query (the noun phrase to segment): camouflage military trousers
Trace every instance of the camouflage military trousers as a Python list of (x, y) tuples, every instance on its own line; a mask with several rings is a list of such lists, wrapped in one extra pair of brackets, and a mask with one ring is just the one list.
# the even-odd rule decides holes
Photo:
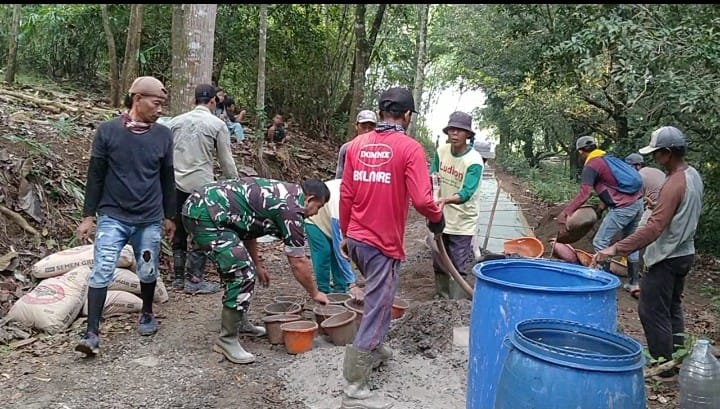
[(255, 280), (256, 274), (254, 264), (242, 240), (234, 230), (228, 228), (216, 226), (212, 220), (206, 219), (196, 219), (183, 214), (182, 219), (186, 230), (192, 237), (193, 242), (203, 251), (207, 254), (208, 258), (216, 264), (224, 288), (224, 292), (222, 301), (224, 306), (228, 308), (247, 311), (249, 307), (249, 302), (255, 286)]

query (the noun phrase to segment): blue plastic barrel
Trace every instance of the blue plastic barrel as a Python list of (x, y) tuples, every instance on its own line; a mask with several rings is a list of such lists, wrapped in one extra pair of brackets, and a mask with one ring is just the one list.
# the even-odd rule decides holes
[(645, 363), (641, 344), (626, 336), (570, 321), (546, 319), (522, 320), (509, 335), (509, 351), (498, 381), (494, 409), (563, 409), (572, 408), (595, 409), (645, 409), (646, 401), (643, 367)]
[(615, 276), (606, 272), (568, 263), (538, 259), (502, 259), (483, 262), (474, 266), (473, 271), (476, 277), (470, 324), (469, 355), (466, 409), (492, 409), (500, 371), (507, 354), (507, 348), (503, 346), (503, 340), (521, 320), (536, 318), (550, 318), (574, 321), (612, 331), (617, 328), (617, 307), (616, 290), (620, 285), (620, 280)]

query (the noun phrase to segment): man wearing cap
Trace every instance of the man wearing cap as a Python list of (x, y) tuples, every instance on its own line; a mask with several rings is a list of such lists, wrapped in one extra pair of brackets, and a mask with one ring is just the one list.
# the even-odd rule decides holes
[[(654, 358), (664, 358), (671, 361), (673, 351), (684, 344), (684, 323), (682, 307), (682, 296), (685, 278), (692, 268), (695, 252), (694, 237), (702, 210), (703, 182), (698, 172), (685, 161), (687, 143), (684, 135), (677, 127), (665, 126), (653, 131), (649, 145), (639, 150), (642, 155), (652, 155), (655, 161), (667, 170), (667, 177), (659, 192), (656, 204), (646, 225), (628, 237), (598, 252), (595, 257), (598, 263), (617, 255), (626, 255), (645, 247), (644, 260), (649, 272), (644, 275), (638, 306), (638, 314), (643, 327), (650, 355)], [(673, 369), (660, 374), (660, 378), (673, 378), (677, 371)]]
[[(356, 132), (356, 136), (367, 133), (375, 129), (377, 121), (377, 118), (375, 112), (368, 110), (363, 110), (358, 113), (355, 126)], [(339, 151), (335, 179), (341, 179), (345, 161), (345, 156), (350, 140), (342, 145)]]
[(632, 153), (625, 158), (625, 162), (636, 168), (642, 177), (643, 183), (644, 212), (638, 227), (641, 227), (645, 225), (657, 201), (657, 197), (660, 189), (665, 180), (666, 176), (664, 172), (657, 168), (645, 166), (644, 159), (642, 155), (638, 153)]
[[(634, 232), (642, 216), (643, 207), (642, 188), (631, 194), (620, 192), (617, 187), (618, 183), (609, 166), (604, 159), (605, 151), (598, 149), (595, 139), (591, 136), (583, 136), (577, 139), (576, 146), (580, 157), (584, 162), (581, 177), (581, 185), (580, 190), (574, 198), (558, 216), (557, 220), (563, 231), (567, 218), (572, 214), (590, 198), (593, 188), (601, 201), (601, 209), (607, 207), (608, 211), (593, 239), (593, 246), (596, 251), (608, 247), (615, 236), (619, 233), (625, 238)], [(629, 292), (637, 283), (639, 272), (639, 252), (634, 252), (628, 256), (628, 272), (629, 280), (625, 287)], [(605, 264), (602, 269), (609, 270), (609, 265)]]
[(368, 382), (372, 369), (391, 357), (391, 351), (383, 345), (391, 320), (391, 309), (399, 281), (399, 266), (405, 255), (403, 245), (410, 200), (415, 209), (428, 220), (428, 227), (436, 234), (441, 234), (445, 225), (442, 211), (433, 200), (426, 157), (422, 145), (405, 133), (415, 109), (413, 97), (408, 88), (388, 88), (379, 99), (380, 120), (374, 131), (359, 135), (348, 145), (340, 190), (340, 227), (345, 238), (341, 247), (355, 263), (365, 279), (364, 315), (353, 344), (346, 347), (343, 370), (348, 385), (344, 388), (342, 408), (389, 408), (393, 405), (370, 391)]
[[(436, 202), (443, 210), (445, 221), (445, 227), (442, 235), (444, 247), (455, 269), (463, 276), (467, 276), (467, 264), (472, 253), (472, 240), (476, 230), (479, 215), (477, 197), (483, 172), (483, 159), (478, 151), (473, 148), (475, 133), (472, 129), (472, 117), (466, 113), (458, 111), (451, 114), (447, 126), (442, 130), (449, 137), (449, 143), (438, 148), (430, 169), (430, 173), (437, 173), (440, 180), (440, 199)], [(461, 299), (467, 298), (467, 295), (457, 282), (450, 277), (447, 269), (437, 253), (433, 250), (433, 266), (435, 274), (436, 295), (440, 298)]]
[(89, 281), (87, 331), (74, 349), (90, 356), (99, 353), (99, 325), (107, 294), (107, 288), (113, 277), (121, 250), (129, 242), (133, 248), (137, 263), (142, 302), (139, 329), (141, 335), (153, 335), (157, 330), (158, 324), (153, 312), (153, 300), (159, 269), (160, 245), (164, 228), (168, 238), (173, 238), (175, 227), (176, 200), (173, 164), (173, 143), (171, 131), (165, 126), (155, 123), (161, 114), (167, 91), (161, 82), (153, 77), (138, 77), (132, 84), (125, 98), (126, 112), (115, 118), (101, 123), (95, 132), (88, 172), (83, 210), (84, 218), (75, 233), (80, 241), (89, 238), (97, 216), (97, 228), (95, 233), (93, 269)]
[(237, 178), (238, 174), (235, 162), (232, 155), (229, 131), (223, 120), (213, 114), (218, 103), (216, 88), (209, 84), (199, 84), (195, 89), (195, 108), (172, 119), (168, 124), (174, 136), (174, 162), (177, 204), (176, 229), (172, 244), (175, 277), (172, 288), (192, 294), (216, 293), (221, 289), (219, 284), (207, 282), (203, 279), (206, 261), (206, 255), (194, 245), (189, 257), (189, 271), (186, 276), (188, 235), (183, 226), (181, 218), (182, 206), (193, 191), (206, 184), (214, 181), (214, 165), (216, 158), (220, 166), (223, 178)]

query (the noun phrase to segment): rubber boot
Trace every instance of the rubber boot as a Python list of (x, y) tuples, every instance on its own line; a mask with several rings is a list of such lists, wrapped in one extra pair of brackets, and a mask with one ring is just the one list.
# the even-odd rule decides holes
[(203, 252), (199, 250), (194, 250), (190, 252), (189, 259), (189, 278), (185, 283), (184, 293), (193, 294), (209, 294), (218, 292), (222, 289), (221, 284), (209, 282), (204, 280), (204, 271), (207, 258)]
[(381, 365), (393, 357), (393, 352), (390, 348), (383, 344), (380, 344), (376, 349), (371, 352), (375, 358), (375, 360), (372, 366), (373, 369), (377, 369)]
[(243, 319), (243, 312), (241, 311), (223, 307), (221, 315), (221, 330), (218, 338), (213, 346), (213, 350), (224, 355), (230, 362), (241, 364), (247, 364), (255, 361), (255, 356), (244, 350), (237, 339), (238, 330)]
[(266, 329), (261, 326), (255, 326), (248, 320), (247, 312), (243, 311), (242, 313), (242, 317), (239, 328), (239, 335), (248, 335), (256, 337), (261, 337), (266, 335)]
[(348, 383), (344, 391), (341, 409), (388, 409), (393, 407), (393, 403), (389, 402), (383, 398), (370, 391), (368, 384), (369, 378), (372, 371), (373, 362), (376, 360), (372, 352), (359, 350), (351, 345), (346, 346), (343, 368), (343, 374)]
[(435, 272), (435, 283), (436, 293), (435, 297), (441, 299), (449, 299), (449, 285), (450, 277), (448, 274), (441, 272)]
[(186, 267), (187, 252), (182, 249), (173, 249), (173, 266), (175, 277), (172, 284), (172, 288), (178, 290), (184, 289), (184, 283), (185, 279)]
[(469, 295), (463, 290), (459, 283), (450, 277), (449, 278), (449, 298), (455, 300), (465, 299), (469, 299)]

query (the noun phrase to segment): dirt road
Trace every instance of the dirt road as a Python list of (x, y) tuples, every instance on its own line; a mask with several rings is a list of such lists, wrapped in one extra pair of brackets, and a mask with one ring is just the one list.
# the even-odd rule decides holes
[[(39, 338), (33, 343), (17, 349), (0, 348), (0, 401), (5, 408), (31, 409), (130, 408), (228, 408), (329, 409), (339, 401), (342, 348), (329, 346), (320, 340), (311, 354), (294, 356), (286, 353), (283, 346), (270, 346), (266, 339), (246, 340), (244, 346), (257, 356), (257, 362), (250, 365), (233, 365), (209, 349), (219, 330), (220, 294), (196, 296), (171, 293), (170, 301), (157, 306), (161, 325), (159, 333), (151, 337), (140, 337), (136, 331), (136, 316), (107, 319), (102, 326), (101, 354), (95, 359), (82, 359), (72, 349), (84, 326), (82, 318), (65, 334)], [(396, 408), (433, 408), (464, 409), (465, 373), (467, 362), (466, 352), (444, 346), (429, 354), (408, 344), (418, 340), (394, 323), (392, 334), (407, 338), (393, 340), (398, 355), (394, 362), (383, 369), (373, 382), (397, 400)], [(406, 235), (407, 260), (402, 267), (400, 296), (411, 302), (411, 308), (430, 305), (434, 288), (429, 254), (424, 245), (425, 221), (412, 210)], [(251, 318), (258, 322), (263, 309), (277, 294), (303, 296), (302, 288), (294, 281), (278, 244), (261, 244), (272, 275), (272, 287), (257, 289), (252, 305)], [(708, 307), (709, 301), (698, 292), (707, 276), (700, 274), (690, 279), (685, 299), (689, 331), (717, 331), (717, 322)], [(440, 327), (431, 331), (436, 340), (446, 341), (452, 325), (467, 325), (469, 308), (468, 304), (437, 309)], [(620, 288), (618, 292), (620, 329), (642, 341), (642, 332), (636, 313), (636, 301)], [(650, 408), (673, 407), (676, 400), (677, 385), (658, 385), (650, 383), (648, 387)], [(446, 377), (447, 383), (437, 383), (437, 376)], [(208, 268), (210, 279), (217, 280), (217, 275)], [(406, 325), (425, 325), (408, 319)], [(529, 221), (537, 220), (533, 214), (527, 214)], [(413, 319), (422, 319), (418, 312)]]

